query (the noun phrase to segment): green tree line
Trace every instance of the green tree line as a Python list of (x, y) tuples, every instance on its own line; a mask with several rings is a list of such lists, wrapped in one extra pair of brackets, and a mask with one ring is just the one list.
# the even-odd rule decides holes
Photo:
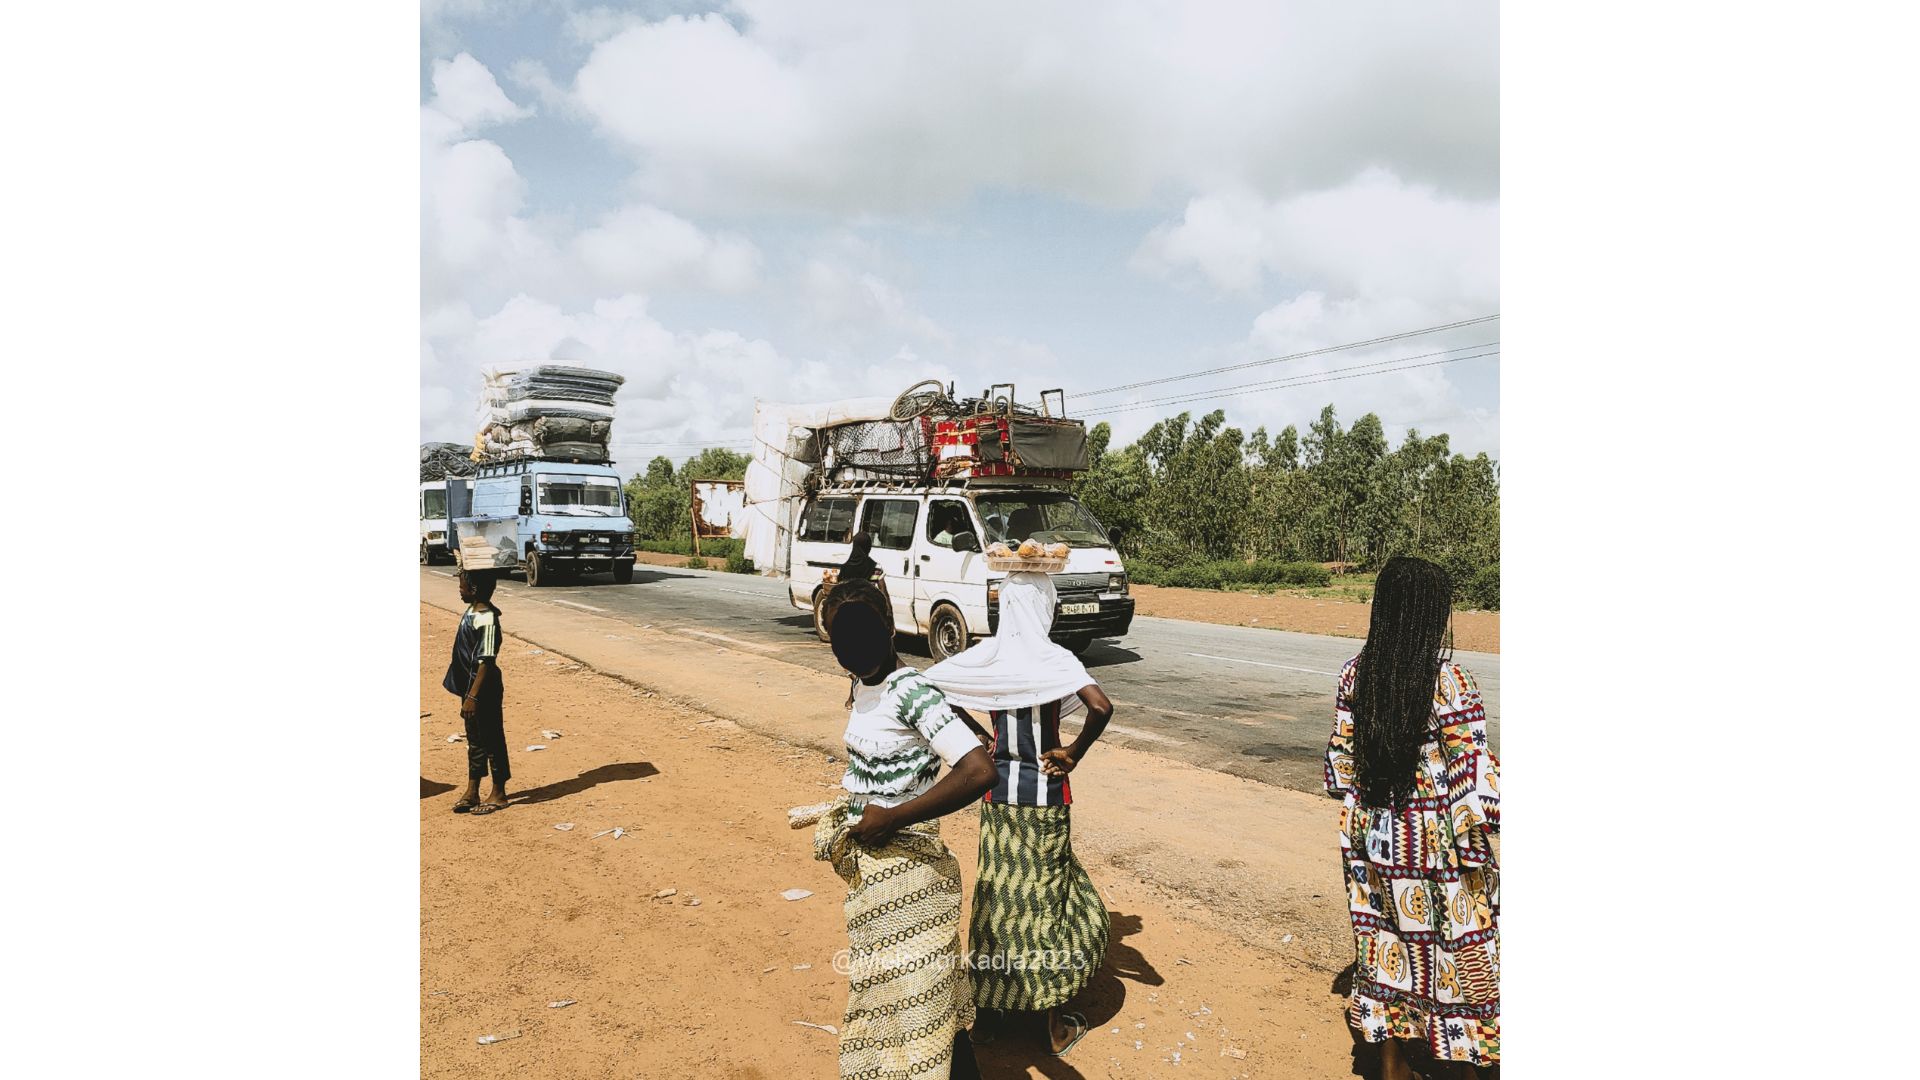
[(1291, 424), (1272, 437), (1263, 427), (1246, 436), (1217, 410), (1195, 421), (1189, 412), (1158, 422), (1130, 446), (1114, 450), (1108, 423), (1099, 423), (1088, 432), (1091, 468), (1075, 485), (1080, 499), (1105, 525), (1123, 529), (1121, 552), (1147, 576), (1160, 569), (1232, 562), (1336, 563), (1370, 571), (1400, 553), (1426, 557), (1448, 568), (1462, 602), (1497, 610), (1499, 603), (1499, 465), (1483, 452), (1471, 457), (1451, 451), (1447, 434), (1424, 436), (1410, 429), (1399, 447), (1391, 448), (1378, 415), (1368, 413), (1344, 428), (1330, 404), (1303, 435)]

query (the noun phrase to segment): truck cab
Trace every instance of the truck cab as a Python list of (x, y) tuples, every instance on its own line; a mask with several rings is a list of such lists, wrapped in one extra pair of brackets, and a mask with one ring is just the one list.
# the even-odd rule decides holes
[(610, 464), (531, 459), (479, 466), (473, 479), (472, 517), (456, 518), (455, 527), (462, 535), (462, 562), (471, 567), (483, 540), (495, 568), (523, 570), (530, 586), (540, 587), (590, 574), (611, 572), (616, 583), (631, 583), (633, 571), (632, 525), (626, 513), (626, 498), (620, 477)]
[(1130, 627), (1134, 606), (1124, 568), (1105, 528), (1063, 487), (1023, 485), (991, 486), (976, 482), (942, 485), (859, 484), (825, 489), (803, 503), (793, 529), (789, 574), (790, 601), (801, 610), (817, 613), (829, 572), (849, 558), (853, 533), (864, 530), (872, 539), (871, 555), (883, 577), (897, 632), (925, 637), (936, 661), (965, 650), (974, 638), (997, 632), (999, 586), (1006, 574), (988, 569), (983, 551), (988, 544), (1029, 539), (1070, 545), (1067, 568), (1052, 576), (1059, 597), (1051, 637), (1078, 654), (1097, 639), (1122, 637)]

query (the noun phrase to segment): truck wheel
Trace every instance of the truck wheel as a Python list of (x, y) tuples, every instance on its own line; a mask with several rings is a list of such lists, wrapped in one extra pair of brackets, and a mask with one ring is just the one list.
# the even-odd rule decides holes
[(823, 601), (827, 590), (823, 587), (816, 590), (813, 596), (812, 610), (815, 634), (821, 642), (830, 642), (830, 634), (822, 619)]
[(927, 639), (930, 653), (937, 663), (965, 650), (970, 643), (964, 620), (956, 609), (948, 605), (942, 605), (934, 609), (929, 625)]
[(634, 571), (634, 563), (631, 559), (614, 562), (613, 571), (613, 578), (615, 583), (624, 585), (632, 583)]
[(529, 552), (526, 558), (525, 565), (525, 573), (528, 586), (536, 588), (549, 584), (550, 573), (543, 568), (538, 552)]
[(1076, 656), (1084, 655), (1092, 645), (1094, 639), (1090, 637), (1075, 637), (1062, 642), (1063, 646)]

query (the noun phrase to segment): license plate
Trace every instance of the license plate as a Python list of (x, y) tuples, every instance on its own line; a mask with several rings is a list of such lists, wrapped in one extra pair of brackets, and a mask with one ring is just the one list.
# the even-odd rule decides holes
[(1101, 607), (1096, 601), (1087, 603), (1067, 603), (1062, 605), (1062, 615), (1072, 615), (1097, 614)]

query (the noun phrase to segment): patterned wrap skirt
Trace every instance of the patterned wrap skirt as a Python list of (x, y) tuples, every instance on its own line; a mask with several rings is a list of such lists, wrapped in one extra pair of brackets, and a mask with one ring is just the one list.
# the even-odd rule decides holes
[(820, 819), (814, 835), (815, 857), (829, 862), (850, 888), (844, 906), (849, 938), (850, 997), (839, 1037), (840, 1076), (845, 1080), (945, 1080), (952, 1064), (956, 1040), (973, 1022), (974, 1006), (959, 939), (962, 886), (958, 863), (939, 837), (936, 821), (907, 826), (881, 847), (869, 849), (848, 836), (848, 812), (843, 803)]
[(1008, 805), (988, 802), (980, 804), (980, 849), (970, 928), (970, 953), (975, 1005), (988, 1009), (1040, 1011), (1065, 1003), (1086, 986), (1103, 961), (1110, 930), (1108, 913), (1097, 891), (1070, 847), (1070, 807)]

